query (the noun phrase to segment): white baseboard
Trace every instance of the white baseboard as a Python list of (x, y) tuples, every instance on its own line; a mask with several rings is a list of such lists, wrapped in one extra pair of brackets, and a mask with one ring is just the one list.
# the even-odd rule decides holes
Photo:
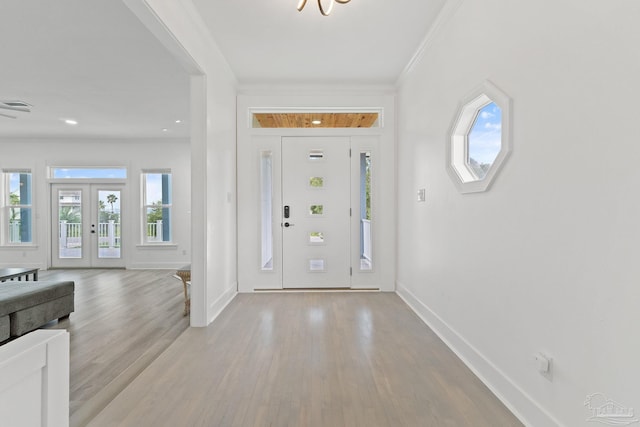
[(190, 263), (188, 262), (143, 262), (139, 263), (132, 263), (127, 265), (126, 269), (134, 270), (143, 269), (153, 269), (172, 270), (176, 270), (181, 268)]
[(398, 282), (396, 292), (407, 304), (439, 337), (496, 396), (522, 423), (528, 426), (563, 426), (559, 422), (539, 405), (496, 366), (486, 358), (471, 344), (462, 336), (451, 327), (441, 318), (402, 284)]
[(238, 293), (237, 290), (237, 283), (233, 283), (220, 297), (210, 304), (208, 312), (213, 313), (208, 320), (208, 325), (215, 320), (229, 303), (233, 300)]

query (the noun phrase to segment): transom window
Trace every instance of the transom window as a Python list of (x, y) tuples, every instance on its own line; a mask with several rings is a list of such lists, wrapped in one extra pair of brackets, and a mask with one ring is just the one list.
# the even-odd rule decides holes
[(381, 127), (381, 110), (361, 111), (363, 110), (345, 111), (325, 111), (321, 110), (307, 111), (252, 111), (251, 118), (251, 128), (364, 128), (377, 128)]
[(50, 177), (56, 179), (127, 179), (127, 169), (124, 167), (52, 167), (50, 170)]

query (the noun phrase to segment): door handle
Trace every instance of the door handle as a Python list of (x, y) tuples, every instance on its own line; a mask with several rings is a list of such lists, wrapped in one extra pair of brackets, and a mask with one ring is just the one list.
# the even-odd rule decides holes
[(285, 219), (290, 217), (290, 206), (286, 205), (285, 207), (284, 205), (284, 217)]
[(290, 222), (286, 222), (282, 225), (285, 225), (283, 226), (287, 228), (293, 226), (295, 225), (293, 224), (288, 223)]

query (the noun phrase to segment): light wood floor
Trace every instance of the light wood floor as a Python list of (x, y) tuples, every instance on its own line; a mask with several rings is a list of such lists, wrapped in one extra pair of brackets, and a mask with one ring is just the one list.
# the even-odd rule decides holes
[(182, 282), (172, 277), (173, 270), (49, 270), (39, 272), (39, 280), (75, 280), (75, 311), (67, 320), (50, 322), (45, 328), (66, 329), (70, 332), (70, 420), (72, 426), (83, 426), (101, 410), (188, 327), (189, 319), (183, 316), (184, 302)]
[(521, 426), (518, 421), (408, 307), (393, 293), (275, 293), (275, 294), (239, 294), (208, 328), (189, 328), (102, 412), (89, 425), (94, 427), (115, 426), (393, 426)]

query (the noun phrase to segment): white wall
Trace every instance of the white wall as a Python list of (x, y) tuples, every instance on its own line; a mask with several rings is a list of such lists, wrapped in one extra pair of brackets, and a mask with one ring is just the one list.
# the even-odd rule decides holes
[[(640, 409), (640, 346), (638, 342), (640, 289), (638, 253), (640, 206), (638, 194), (640, 147), (637, 134), (640, 65), (639, 42), (640, 3), (635, 0), (604, 2), (597, 0), (536, 1), (488, 0), (449, 1), (451, 16), (432, 34), (425, 50), (400, 81), (398, 113), (399, 120), (398, 181), (398, 290), (517, 414), (530, 425), (587, 425), (590, 413), (584, 405), (587, 395), (599, 392), (625, 406)], [(513, 97), (513, 152), (489, 192), (460, 195), (446, 172), (445, 153), (449, 128), (459, 101), (486, 78)], [(532, 355), (541, 350), (553, 358), (553, 381), (537, 374)], [(414, 201), (417, 188), (426, 188), (426, 204)]]
[[(44, 269), (50, 266), (51, 240), (50, 186), (47, 174), (47, 166), (125, 166), (128, 172), (123, 195), (127, 198), (123, 203), (123, 208), (130, 221), (126, 226), (129, 233), (124, 240), (123, 253), (126, 268), (177, 268), (189, 262), (191, 254), (190, 215), (191, 194), (189, 141), (182, 139), (147, 140), (143, 139), (81, 139), (77, 140), (57, 139), (0, 139), (0, 168), (30, 168), (33, 174), (34, 220), (34, 244), (27, 246), (0, 247), (0, 267), (31, 266)], [(173, 211), (172, 222), (172, 247), (142, 247), (141, 171), (149, 168), (169, 168), (172, 172)]]
[(124, 0), (128, 6), (185, 65), (192, 76), (191, 105), (192, 213), (192, 255), (191, 326), (207, 326), (236, 294), (237, 285), (236, 272), (236, 172), (235, 111), (236, 79), (190, 0)]

